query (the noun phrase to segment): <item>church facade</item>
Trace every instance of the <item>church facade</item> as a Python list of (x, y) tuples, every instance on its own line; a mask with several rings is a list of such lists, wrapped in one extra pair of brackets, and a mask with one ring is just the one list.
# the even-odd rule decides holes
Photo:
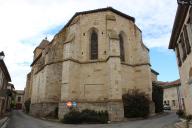
[(97, 110), (107, 110), (111, 121), (117, 121), (123, 119), (124, 113), (122, 98), (122, 95), (130, 89), (136, 88), (146, 93), (152, 102), (152, 72), (150, 67), (149, 50), (143, 43), (141, 30), (136, 26), (134, 18), (110, 7), (94, 10), (76, 13), (63, 28), (56, 34), (51, 42), (44, 39), (34, 51), (34, 59), (31, 65), (32, 69), (30, 75), (31, 93), (31, 114), (41, 116), (47, 116), (57, 108), (58, 108), (58, 115), (59, 119), (62, 119), (65, 113), (69, 111), (65, 103), (69, 101), (77, 103), (77, 109), (81, 110), (87, 108)]

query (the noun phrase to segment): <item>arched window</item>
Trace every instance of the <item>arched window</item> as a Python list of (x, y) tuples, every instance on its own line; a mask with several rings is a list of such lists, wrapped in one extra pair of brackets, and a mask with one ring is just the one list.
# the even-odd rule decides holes
[(119, 34), (120, 48), (120, 58), (123, 63), (125, 61), (124, 48), (124, 42), (122, 34)]
[(90, 39), (91, 43), (91, 44), (90, 48), (91, 46), (90, 51), (90, 55), (91, 53), (90, 58), (91, 60), (98, 59), (98, 36), (97, 32), (93, 30), (91, 34), (91, 41)]

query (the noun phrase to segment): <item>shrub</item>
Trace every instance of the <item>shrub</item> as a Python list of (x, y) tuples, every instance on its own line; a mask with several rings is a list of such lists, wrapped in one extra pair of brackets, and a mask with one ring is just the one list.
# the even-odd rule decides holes
[(158, 84), (153, 83), (152, 90), (152, 99), (155, 104), (155, 112), (158, 113), (163, 112), (163, 88), (162, 87), (157, 85)]
[(150, 102), (148, 98), (144, 92), (141, 92), (137, 89), (131, 89), (133, 90), (129, 90), (128, 93), (127, 93), (122, 96), (124, 105), (124, 116), (129, 118), (136, 117), (147, 117), (149, 114), (149, 102)]
[(184, 118), (185, 116), (185, 114), (183, 110), (178, 110), (176, 113), (179, 117)]
[(30, 109), (31, 100), (30, 99), (26, 101), (25, 102), (24, 104), (25, 106), (26, 113), (29, 113)]
[(64, 115), (64, 117), (62, 121), (63, 123), (70, 124), (78, 124), (82, 122), (80, 118), (81, 113), (78, 111), (74, 109), (71, 110), (71, 111)]
[(88, 123), (107, 123), (108, 119), (108, 112), (106, 111), (98, 111), (98, 112), (93, 110), (89, 110), (89, 109), (82, 110), (82, 112), (80, 112), (76, 110), (72, 109), (70, 112), (64, 115), (63, 123), (70, 124)]

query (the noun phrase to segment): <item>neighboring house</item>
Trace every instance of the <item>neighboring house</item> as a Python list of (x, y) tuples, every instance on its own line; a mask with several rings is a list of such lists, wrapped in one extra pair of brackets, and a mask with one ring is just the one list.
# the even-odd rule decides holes
[(163, 97), (164, 105), (169, 105), (171, 108), (171, 110), (175, 110), (184, 109), (184, 104), (183, 106), (184, 102), (183, 95), (182, 93), (180, 80), (175, 80), (177, 81), (167, 82), (158, 82), (158, 83), (162, 88), (163, 86), (164, 95)]
[(16, 90), (15, 93), (16, 91), (15, 99), (15, 103), (16, 109), (22, 109), (24, 104), (24, 91), (22, 90)]
[(11, 82), (11, 78), (7, 68), (5, 64), (3, 59), (4, 53), (2, 52), (0, 52), (0, 116), (1, 116), (6, 112), (7, 106), (8, 95), (7, 92), (8, 82)]
[(31, 72), (27, 74), (26, 86), (24, 90), (24, 102), (25, 102), (29, 100), (31, 100), (32, 86), (31, 73)]
[(182, 5), (178, 5), (177, 12), (175, 17), (175, 21), (174, 23), (170, 41), (169, 45), (169, 49), (173, 49), (175, 52), (177, 57), (177, 61), (179, 69), (180, 78), (183, 91), (184, 99), (186, 114), (192, 114), (192, 70), (192, 26), (192, 10), (191, 5), (184, 5), (180, 4)]
[(11, 111), (9, 110), (11, 110), (13, 106), (10, 105), (13, 105), (14, 97), (15, 89), (13, 84), (9, 83), (7, 87), (7, 101), (6, 102), (7, 106), (7, 110)]
[[(76, 13), (69, 21), (62, 30), (57, 33), (51, 42), (46, 39), (45, 38), (34, 51), (34, 59), (31, 65), (32, 69), (30, 74), (27, 75), (27, 81), (25, 91), (26, 92), (25, 96), (26, 100), (31, 98), (30, 114), (34, 115), (45, 116), (54, 111), (58, 106), (59, 110), (59, 118), (62, 119), (65, 113), (69, 111), (66, 105), (66, 102), (71, 101), (77, 102), (77, 106), (80, 110), (84, 109), (105, 110), (109, 111), (109, 120), (114, 121), (118, 121), (124, 119), (124, 109), (122, 101), (122, 95), (130, 89), (136, 88), (146, 93), (149, 97), (151, 101), (151, 113), (153, 113), (154, 108), (152, 100), (152, 78), (154, 82), (159, 74), (150, 68), (149, 49), (143, 44), (142, 37), (142, 33), (135, 23), (136, 19), (110, 7), (94, 10)], [(29, 93), (31, 87), (33, 93)]]

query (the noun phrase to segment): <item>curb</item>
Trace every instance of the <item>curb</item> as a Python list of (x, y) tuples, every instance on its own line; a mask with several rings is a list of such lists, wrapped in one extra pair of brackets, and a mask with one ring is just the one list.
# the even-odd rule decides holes
[[(6, 117), (1, 120), (2, 122), (0, 123), (0, 128), (6, 128), (6, 125), (7, 125), (8, 120), (10, 119), (8, 117)], [(3, 120), (3, 121), (2, 120)]]

